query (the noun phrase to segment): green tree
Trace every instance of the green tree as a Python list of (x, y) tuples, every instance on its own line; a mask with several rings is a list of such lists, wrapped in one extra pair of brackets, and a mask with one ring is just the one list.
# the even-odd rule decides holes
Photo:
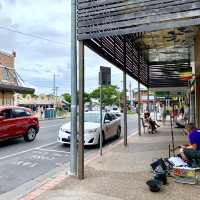
[[(120, 99), (121, 94), (118, 87), (116, 86), (103, 86), (102, 89), (102, 102), (104, 106), (119, 105)], [(90, 93), (90, 97), (95, 99), (99, 99), (100, 95), (100, 88), (98, 88), (94, 90)]]
[(71, 103), (71, 95), (68, 93), (64, 93), (62, 96), (64, 97), (65, 101), (68, 101), (66, 102)]
[[(65, 93), (62, 95), (67, 102), (71, 103), (71, 95), (69, 93)], [(91, 100), (90, 93), (84, 93), (84, 98), (85, 102), (91, 102)], [(79, 98), (78, 96), (77, 103)], [(79, 93), (78, 91), (77, 93)]]
[(85, 91), (84, 95), (84, 99), (85, 103), (90, 103), (91, 101), (91, 97), (90, 93), (86, 93)]

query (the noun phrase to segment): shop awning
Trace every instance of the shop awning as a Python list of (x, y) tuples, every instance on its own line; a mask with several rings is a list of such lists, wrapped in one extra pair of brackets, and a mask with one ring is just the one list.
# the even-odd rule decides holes
[(26, 87), (19, 86), (7, 84), (0, 84), (0, 91), (9, 92), (14, 92), (24, 94), (33, 94), (35, 91), (35, 89)]
[(77, 27), (78, 39), (83, 40), (85, 45), (132, 77), (148, 87), (188, 87), (188, 81), (179, 79), (180, 72), (191, 68), (191, 54), (194, 43), (194, 39), (200, 24), (200, 2), (197, 0), (178, 0), (174, 1), (170, 0), (137, 0), (133, 1), (125, 0), (78, 0), (78, 9), (77, 14), (78, 20)]

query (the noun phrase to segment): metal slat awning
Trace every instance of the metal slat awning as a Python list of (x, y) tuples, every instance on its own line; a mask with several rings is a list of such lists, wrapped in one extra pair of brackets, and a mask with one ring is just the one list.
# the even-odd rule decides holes
[[(199, 0), (178, 0), (174, 1), (168, 0), (136, 0), (132, 1), (128, 0), (78, 0), (77, 13), (77, 34), (78, 40), (83, 40), (85, 45), (110, 62), (147, 87), (154, 87), (158, 86), (162, 87), (171, 86), (169, 87), (187, 86), (187, 81), (180, 80), (178, 75), (181, 70), (190, 68), (190, 57), (189, 53), (194, 43), (194, 39), (200, 24), (200, 4)], [(178, 65), (174, 64), (176, 61)]]

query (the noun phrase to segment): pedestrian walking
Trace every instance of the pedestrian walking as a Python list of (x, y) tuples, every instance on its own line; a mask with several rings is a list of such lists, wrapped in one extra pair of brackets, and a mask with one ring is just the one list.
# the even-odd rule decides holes
[(161, 120), (163, 123), (164, 124), (166, 120), (166, 109), (164, 104), (161, 104), (160, 106), (160, 110)]
[(185, 109), (184, 118), (184, 119), (187, 124), (189, 122), (190, 110), (189, 105), (188, 103)]

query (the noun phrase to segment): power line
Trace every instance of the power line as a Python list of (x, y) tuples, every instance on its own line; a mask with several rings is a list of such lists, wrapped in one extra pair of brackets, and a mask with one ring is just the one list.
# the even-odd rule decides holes
[(35, 35), (23, 32), (12, 28), (1, 26), (0, 25), (0, 29), (1, 29), (12, 32), (19, 34), (24, 36), (33, 38), (45, 41), (56, 44), (61, 45), (66, 47), (66, 44), (65, 44), (61, 42), (52, 40), (45, 38)]

